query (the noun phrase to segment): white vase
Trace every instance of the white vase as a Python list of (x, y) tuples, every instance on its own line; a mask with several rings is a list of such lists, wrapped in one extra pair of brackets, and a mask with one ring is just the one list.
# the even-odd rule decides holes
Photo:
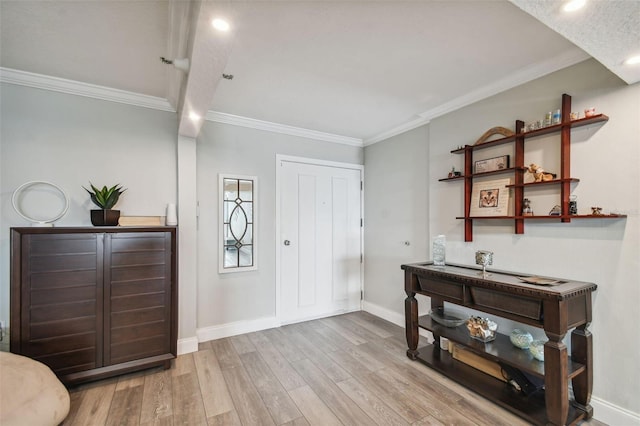
[(167, 205), (166, 212), (166, 225), (170, 226), (174, 226), (177, 225), (177, 215), (176, 204), (171, 203)]

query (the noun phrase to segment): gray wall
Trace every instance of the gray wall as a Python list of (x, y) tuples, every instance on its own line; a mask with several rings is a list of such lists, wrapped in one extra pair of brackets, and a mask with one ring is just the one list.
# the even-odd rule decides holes
[[(429, 136), (418, 136), (428, 143), (428, 151), (401, 135), (364, 149), (367, 184), (365, 191), (367, 225), (365, 229), (365, 299), (371, 312), (389, 309), (388, 318), (403, 318), (403, 280), (398, 268), (401, 263), (430, 258), (430, 241), (437, 233), (447, 236), (447, 261), (473, 265), (475, 251), (482, 249), (494, 251), (494, 268), (594, 282), (599, 286), (593, 301), (593, 322), (590, 328), (594, 337), (594, 392), (595, 418), (619, 410), (608, 408), (613, 404), (638, 415), (640, 411), (640, 382), (634, 379), (640, 372), (637, 361), (640, 350), (637, 327), (632, 317), (640, 300), (640, 227), (638, 222), (640, 208), (640, 84), (628, 86), (594, 60), (589, 60), (435, 119), (425, 127)], [(512, 222), (475, 221), (473, 242), (464, 242), (464, 223), (454, 217), (463, 215), (463, 182), (438, 182), (454, 166), (461, 171), (464, 156), (451, 154), (451, 150), (461, 145), (472, 144), (488, 129), (496, 125), (513, 129), (516, 118), (529, 122), (544, 117), (545, 112), (559, 108), (562, 92), (572, 95), (574, 112), (592, 106), (611, 117), (607, 123), (573, 130), (571, 147), (572, 175), (581, 181), (571, 187), (578, 200), (579, 213), (586, 215), (594, 205), (629, 215), (624, 220), (574, 220), (570, 223), (526, 222), (524, 235), (515, 235)], [(539, 162), (549, 171), (559, 170), (558, 136), (548, 136), (526, 144), (525, 160)], [(541, 189), (530, 194), (536, 214), (546, 214), (558, 200), (551, 189)], [(415, 252), (402, 247), (400, 241), (422, 242), (423, 249)], [(482, 151), (483, 157), (513, 153), (506, 144), (503, 149)], [(401, 207), (411, 200), (419, 200), (413, 217)], [(507, 333), (514, 324), (501, 320), (500, 328)], [(531, 329), (537, 338), (545, 335), (538, 329)], [(415, 232), (407, 237), (407, 229)]]
[[(223, 124), (206, 122), (197, 140), (197, 171), (199, 211), (198, 234), (198, 329), (237, 322), (275, 316), (276, 287), (275, 264), (275, 227), (276, 154), (288, 155), (357, 164), (363, 164), (362, 148), (326, 142), (313, 141), (302, 138)], [(218, 173), (258, 176), (258, 271), (218, 274)]]
[[(64, 189), (70, 199), (70, 212), (55, 225), (62, 226), (90, 226), (89, 210), (94, 208), (82, 186), (90, 181), (97, 185), (123, 184), (127, 190), (116, 207), (125, 215), (164, 215), (166, 204), (176, 202), (176, 148), (177, 120), (175, 114), (54, 92), (6, 84), (2, 84), (0, 151), (0, 256), (1, 260), (0, 289), (0, 320), (9, 321), (9, 228), (15, 226), (31, 226), (12, 209), (11, 197), (14, 190), (23, 183), (34, 180), (51, 181)], [(50, 213), (43, 205), (43, 215)]]
[(375, 313), (377, 308), (399, 313), (403, 310), (405, 296), (403, 290), (403, 271), (399, 268), (402, 263), (422, 261), (428, 257), (428, 173), (429, 167), (427, 153), (429, 139), (427, 126), (422, 126), (413, 130), (364, 148), (365, 170), (365, 225), (364, 229), (365, 253), (365, 281), (364, 292), (365, 308)]

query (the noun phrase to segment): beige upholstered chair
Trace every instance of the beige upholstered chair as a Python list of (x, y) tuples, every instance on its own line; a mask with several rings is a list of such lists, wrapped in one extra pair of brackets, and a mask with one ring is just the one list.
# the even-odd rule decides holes
[(40, 426), (60, 424), (68, 414), (70, 406), (70, 398), (66, 388), (46, 365), (26, 357), (6, 352), (0, 352), (0, 425), (4, 426), (23, 425), (36, 425)]

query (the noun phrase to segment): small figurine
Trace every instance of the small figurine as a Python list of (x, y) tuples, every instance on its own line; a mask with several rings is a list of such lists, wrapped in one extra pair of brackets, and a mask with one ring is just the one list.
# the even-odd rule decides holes
[(455, 167), (452, 167), (451, 171), (448, 174), (448, 178), (458, 177), (461, 176), (461, 172), (455, 170)]
[(532, 162), (527, 169), (527, 172), (533, 174), (534, 178), (534, 182), (550, 181), (556, 178), (556, 174), (552, 173), (548, 173), (543, 170), (542, 167)]
[(530, 200), (527, 198), (526, 197), (523, 201), (522, 216), (533, 216), (534, 214), (532, 209), (530, 205)]
[(603, 215), (602, 212), (602, 207), (591, 207), (592, 211), (592, 215), (597, 215), (595, 216)]
[(549, 215), (554, 216), (560, 216), (561, 214), (561, 209), (560, 205), (556, 205), (550, 210)]
[(569, 214), (572, 215), (576, 215), (578, 214), (577, 205), (577, 196), (573, 195), (571, 195), (569, 199)]

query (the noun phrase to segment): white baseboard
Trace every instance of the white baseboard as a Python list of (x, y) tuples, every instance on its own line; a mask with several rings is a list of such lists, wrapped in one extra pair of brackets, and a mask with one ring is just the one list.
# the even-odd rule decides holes
[(196, 332), (198, 342), (204, 342), (221, 338), (273, 328), (281, 326), (276, 317), (268, 317), (254, 320), (242, 321), (207, 327), (197, 329)]
[(388, 321), (401, 327), (405, 328), (405, 319), (404, 315), (372, 303), (371, 302), (363, 301), (362, 304), (362, 310), (363, 310)]
[(188, 337), (190, 338), (179, 339), (177, 343), (177, 351), (178, 355), (180, 355), (198, 351), (198, 337)]
[[(640, 426), (640, 414), (632, 412), (623, 408), (617, 406), (609, 402), (593, 396), (590, 403), (594, 410), (594, 418), (599, 421), (609, 425)], [(404, 328), (405, 326), (405, 320), (404, 315), (372, 303), (363, 301), (363, 310), (397, 325)], [(420, 329), (420, 334), (429, 333), (425, 330)]]
[[(403, 328), (405, 327), (405, 318), (404, 314), (399, 313), (380, 306), (367, 301), (363, 301), (362, 306), (362, 310), (363, 310), (388, 321), (399, 326)], [(419, 335), (426, 337), (430, 343), (432, 340), (432, 336), (430, 332), (423, 329), (419, 329)]]
[(635, 413), (615, 405), (609, 402), (596, 397), (591, 397), (591, 405), (594, 411), (594, 418), (599, 421), (609, 425), (613, 425), (636, 426), (640, 425), (640, 413)]

